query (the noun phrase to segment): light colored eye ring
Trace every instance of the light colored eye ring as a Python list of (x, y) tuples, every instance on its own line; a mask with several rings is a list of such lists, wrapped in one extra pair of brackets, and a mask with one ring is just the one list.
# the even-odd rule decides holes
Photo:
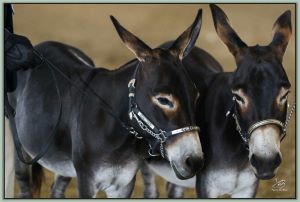
[(283, 105), (287, 102), (289, 93), (290, 93), (290, 89), (285, 89), (287, 88), (282, 87), (279, 92), (276, 99), (276, 103), (279, 105)]
[(160, 93), (155, 96), (151, 96), (153, 97), (151, 99), (154, 104), (161, 108), (162, 109), (167, 111), (165, 112), (170, 112), (177, 111), (179, 105), (178, 101), (172, 94)]
[(244, 111), (247, 110), (249, 105), (250, 99), (246, 94), (243, 89), (238, 89), (236, 90), (232, 90), (232, 93), (233, 95), (236, 99), (236, 101), (238, 104)]
[(280, 98), (280, 102), (283, 103), (285, 103), (287, 101), (289, 92), (288, 91), (285, 95)]
[(237, 102), (242, 104), (246, 104), (245, 103), (244, 99), (240, 96), (236, 94), (234, 94), (234, 96)]

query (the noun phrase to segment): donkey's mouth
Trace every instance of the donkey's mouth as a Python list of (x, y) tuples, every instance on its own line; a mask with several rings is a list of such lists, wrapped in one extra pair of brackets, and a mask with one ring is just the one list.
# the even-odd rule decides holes
[(275, 175), (275, 173), (271, 172), (269, 173), (265, 173), (259, 174), (255, 173), (255, 175), (258, 179), (263, 180), (267, 180), (272, 179)]
[(170, 162), (170, 164), (174, 172), (178, 179), (179, 178), (181, 180), (185, 180), (190, 178), (194, 176), (194, 174), (192, 173), (187, 173), (189, 172), (182, 170), (184, 169), (180, 169), (184, 172), (180, 172), (175, 163), (173, 162), (174, 161)]

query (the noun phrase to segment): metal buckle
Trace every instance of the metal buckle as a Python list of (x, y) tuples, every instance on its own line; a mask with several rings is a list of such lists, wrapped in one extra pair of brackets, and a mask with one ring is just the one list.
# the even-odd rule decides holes
[(136, 79), (131, 79), (128, 84), (128, 88), (133, 87), (135, 87), (135, 83)]
[(131, 111), (130, 110), (129, 115), (130, 120), (132, 120), (133, 116), (133, 112)]
[(159, 132), (160, 130), (159, 136), (161, 143), (164, 143), (166, 141), (167, 137), (165, 135), (166, 133), (167, 132), (160, 129)]

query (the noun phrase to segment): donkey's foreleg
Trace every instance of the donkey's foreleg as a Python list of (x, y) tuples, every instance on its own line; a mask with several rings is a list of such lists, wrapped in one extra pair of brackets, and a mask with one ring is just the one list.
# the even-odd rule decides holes
[(205, 171), (203, 171), (199, 174), (197, 174), (196, 179), (196, 189), (197, 197), (200, 198), (216, 198), (222, 195), (222, 194), (219, 189), (214, 186), (213, 185), (209, 180), (207, 176), (207, 174), (205, 174)]
[(65, 191), (71, 180), (71, 177), (66, 177), (59, 175), (55, 175), (55, 180), (53, 184), (52, 185), (51, 189), (51, 193), (50, 197), (53, 198), (65, 198), (65, 194), (64, 196)]
[[(15, 155), (15, 174), (17, 181), (19, 185), (20, 195), (19, 193), (18, 197), (23, 198), (32, 198), (32, 196), (30, 184), (30, 166), (25, 164), (21, 162), (16, 154)], [(24, 154), (25, 156), (25, 151)]]
[(183, 198), (184, 196), (184, 190), (185, 188), (175, 184), (168, 182), (167, 181), (166, 187), (168, 195), (168, 198)]
[(155, 173), (151, 171), (151, 170), (146, 163), (143, 163), (141, 167), (141, 171), (144, 183), (144, 198), (157, 198), (159, 197), (159, 193), (156, 184), (156, 177)]
[(95, 180), (93, 175), (88, 175), (84, 173), (79, 173), (77, 172), (78, 185), (78, 190), (79, 198), (95, 198), (98, 190), (97, 187)]

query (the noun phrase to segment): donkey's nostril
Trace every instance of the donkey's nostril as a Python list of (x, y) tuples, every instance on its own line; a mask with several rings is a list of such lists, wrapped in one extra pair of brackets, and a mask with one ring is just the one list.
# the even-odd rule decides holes
[(258, 161), (257, 158), (254, 154), (251, 156), (250, 163), (255, 167), (259, 166), (258, 165)]
[(191, 157), (187, 157), (186, 160), (186, 164), (189, 168), (193, 168), (194, 164)]
[(193, 172), (196, 172), (202, 169), (204, 163), (202, 159), (200, 158), (187, 157), (186, 160), (186, 164), (189, 169)]
[(282, 160), (280, 155), (278, 152), (274, 160), (274, 166), (275, 168), (279, 166), (280, 165)]

